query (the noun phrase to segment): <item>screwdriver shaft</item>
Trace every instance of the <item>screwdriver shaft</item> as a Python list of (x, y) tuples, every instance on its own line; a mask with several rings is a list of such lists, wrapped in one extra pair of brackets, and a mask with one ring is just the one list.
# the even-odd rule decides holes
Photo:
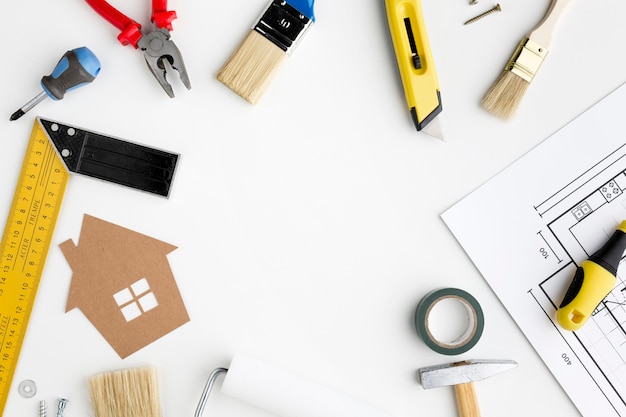
[(41, 91), (39, 94), (32, 99), (11, 115), (10, 122), (18, 119), (38, 104), (48, 96), (45, 91)]
[(97, 57), (86, 47), (81, 47), (66, 52), (61, 58), (50, 75), (44, 76), (41, 80), (41, 85), (44, 90), (10, 116), (10, 121), (17, 120), (48, 96), (56, 100), (62, 100), (66, 92), (90, 83), (95, 79), (100, 70), (100, 63)]

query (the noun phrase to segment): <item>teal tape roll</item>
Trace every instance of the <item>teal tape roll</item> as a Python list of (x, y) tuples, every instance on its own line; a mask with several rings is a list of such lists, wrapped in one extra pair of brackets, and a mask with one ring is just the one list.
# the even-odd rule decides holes
[[(473, 347), (478, 341), (482, 334), (484, 326), (484, 317), (481, 306), (472, 295), (463, 290), (455, 288), (443, 288), (432, 291), (422, 298), (417, 307), (415, 314), (415, 326), (418, 334), (429, 347), (436, 352), (447, 355), (456, 355), (464, 353)], [(468, 325), (465, 331), (458, 339), (451, 341), (442, 341), (435, 338), (429, 327), (429, 316), (434, 306), (441, 301), (450, 298), (456, 300), (466, 307), (468, 314)]]

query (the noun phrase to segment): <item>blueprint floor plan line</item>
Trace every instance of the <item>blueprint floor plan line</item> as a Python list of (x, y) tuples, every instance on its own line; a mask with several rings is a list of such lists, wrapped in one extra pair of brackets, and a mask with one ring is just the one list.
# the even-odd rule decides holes
[[(540, 203), (535, 207), (541, 217), (548, 212), (560, 201), (561, 196), (564, 192), (572, 187), (575, 187), (577, 182), (583, 182), (588, 175), (595, 175), (592, 173), (601, 167), (606, 165), (608, 166), (619, 163), (621, 159), (626, 156), (626, 143), (607, 156), (605, 160), (600, 161), (579, 176), (556, 193)], [(610, 162), (616, 156), (617, 160)], [(603, 168), (607, 170), (607, 167)], [(555, 202), (552, 200), (558, 200)]]
[(585, 325), (576, 332), (565, 331), (556, 323), (555, 314), (577, 266), (599, 248), (613, 233), (618, 224), (626, 218), (626, 127), (623, 123), (623, 111), (626, 107), (626, 85), (622, 85), (608, 96), (552, 135), (535, 148), (442, 214), (442, 218), (584, 417), (626, 416), (626, 266), (623, 258), (618, 269), (615, 287), (597, 307)]

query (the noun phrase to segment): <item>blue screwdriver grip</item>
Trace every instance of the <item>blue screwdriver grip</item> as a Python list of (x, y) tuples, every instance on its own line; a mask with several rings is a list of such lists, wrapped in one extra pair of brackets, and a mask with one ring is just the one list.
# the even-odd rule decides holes
[(51, 74), (42, 78), (41, 85), (47, 95), (56, 100), (61, 100), (67, 92), (90, 83), (96, 78), (100, 71), (101, 67), (99, 60), (89, 48), (85, 47), (80, 47), (66, 52), (59, 61)]
[(291, 0), (286, 2), (293, 7), (312, 21), (315, 22), (314, 9), (314, 0)]
[(73, 50), (83, 68), (94, 78), (99, 74), (101, 67), (100, 62), (96, 56), (89, 48), (85, 47), (81, 47)]

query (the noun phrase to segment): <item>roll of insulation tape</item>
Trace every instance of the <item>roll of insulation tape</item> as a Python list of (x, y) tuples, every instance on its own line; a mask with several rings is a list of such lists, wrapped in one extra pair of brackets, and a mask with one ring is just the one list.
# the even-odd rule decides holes
[[(415, 326), (418, 334), (427, 345), (436, 352), (447, 355), (456, 355), (464, 353), (473, 347), (478, 341), (482, 334), (484, 326), (484, 318), (482, 310), (476, 299), (470, 294), (463, 290), (455, 288), (443, 288), (432, 291), (422, 298), (415, 312)], [(467, 312), (467, 326), (460, 336), (450, 341), (438, 340), (434, 335), (432, 330), (429, 325), (429, 319), (434, 307), (442, 301), (452, 299), (457, 301), (464, 306)]]

